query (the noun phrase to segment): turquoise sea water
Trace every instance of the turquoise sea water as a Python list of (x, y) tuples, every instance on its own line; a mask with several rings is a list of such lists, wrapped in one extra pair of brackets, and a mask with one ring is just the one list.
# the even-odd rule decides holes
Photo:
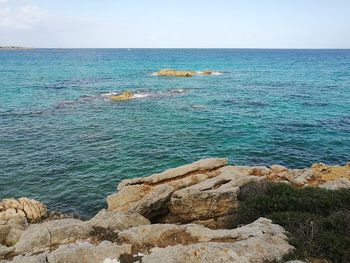
[[(228, 157), (231, 163), (249, 165), (268, 165), (276, 163), (295, 168), (307, 166), (320, 161), (332, 164), (350, 162), (350, 50), (232, 50), (220, 49), (197, 50), (193, 49), (179, 50), (156, 49), (146, 50), (107, 49), (103, 50), (53, 50), (14, 51), (0, 51), (0, 198), (28, 196), (43, 201), (52, 209), (74, 212), (87, 217), (92, 215), (105, 205), (104, 198), (114, 191), (118, 182), (125, 178), (144, 176), (206, 157)], [(221, 71), (222, 75), (181, 78), (156, 77), (150, 74), (162, 68), (204, 70), (209, 69)], [(149, 96), (130, 101), (118, 102), (109, 101), (103, 94), (124, 90), (133, 90)]]

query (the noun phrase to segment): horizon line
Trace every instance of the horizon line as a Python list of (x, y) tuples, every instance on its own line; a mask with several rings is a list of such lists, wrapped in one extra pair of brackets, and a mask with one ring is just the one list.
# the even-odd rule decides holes
[(239, 49), (272, 50), (349, 50), (350, 48), (350, 47), (39, 47), (23, 46), (7, 45), (3, 45), (5, 46), (0, 45), (0, 50), (3, 49), (11, 49), (11, 48), (15, 50), (18, 49), (18, 50), (23, 49), (131, 49), (185, 49)]

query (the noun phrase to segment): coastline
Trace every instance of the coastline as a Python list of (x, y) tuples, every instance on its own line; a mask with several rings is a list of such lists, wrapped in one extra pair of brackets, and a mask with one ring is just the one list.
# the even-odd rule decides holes
[[(11, 199), (0, 201), (0, 231), (2, 235), (0, 242), (0, 262), (40, 262), (42, 261), (57, 263), (66, 258), (67, 262), (76, 262), (82, 255), (89, 262), (158, 262), (162, 258), (166, 258), (168, 262), (176, 262), (180, 258), (186, 262), (198, 262), (205, 257), (211, 258), (213, 263), (225, 260), (235, 262), (263, 262), (278, 261), (294, 251), (295, 247), (288, 243), (288, 234), (282, 226), (276, 224), (270, 219), (261, 217), (252, 222), (236, 227), (237, 215), (242, 207), (242, 196), (252, 196), (252, 189), (256, 192), (272, 187), (269, 183), (277, 183), (279, 188), (292, 187), (293, 191), (303, 191), (303, 189), (320, 189), (321, 196), (342, 191), (350, 192), (350, 163), (343, 166), (330, 166), (320, 163), (304, 169), (288, 169), (282, 165), (262, 166), (237, 166), (229, 165), (226, 159), (213, 158), (202, 160), (146, 177), (123, 180), (118, 186), (117, 192), (107, 197), (108, 208), (102, 210), (90, 220), (86, 221), (75, 219), (68, 215), (51, 216), (45, 205), (37, 201), (23, 198), (18, 200)], [(224, 254), (223, 250), (231, 251)]]

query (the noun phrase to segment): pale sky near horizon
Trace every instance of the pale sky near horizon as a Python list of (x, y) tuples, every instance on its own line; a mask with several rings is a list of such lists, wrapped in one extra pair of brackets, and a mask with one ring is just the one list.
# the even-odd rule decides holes
[(0, 0), (0, 46), (12, 45), (33, 47), (114, 48), (244, 48), (350, 48), (350, 0), (219, 0), (215, 1), (203, 0), (179, 0), (175, 1), (165, 0), (129, 0), (125, 1), (107, 0)]

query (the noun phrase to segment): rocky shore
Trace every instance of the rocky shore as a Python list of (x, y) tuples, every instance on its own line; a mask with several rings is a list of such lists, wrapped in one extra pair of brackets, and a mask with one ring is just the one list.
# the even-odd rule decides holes
[(281, 165), (247, 167), (228, 165), (226, 159), (212, 158), (198, 161), (194, 163), (167, 170), (147, 177), (123, 180), (118, 186), (116, 192), (106, 198), (108, 207), (89, 220), (85, 221), (65, 216), (52, 216), (44, 204), (27, 198), (0, 200), (0, 262), (31, 263), (94, 262), (143, 262), (148, 263), (167, 262), (278, 262), (295, 249), (289, 242), (286, 230), (269, 219), (261, 217), (251, 223), (235, 228), (231, 228), (237, 209), (240, 205), (238, 197), (242, 187), (252, 182), (268, 181), (281, 182), (299, 188), (309, 186), (332, 190), (350, 188), (350, 163), (343, 166), (330, 166), (320, 163), (304, 169), (289, 169)]

